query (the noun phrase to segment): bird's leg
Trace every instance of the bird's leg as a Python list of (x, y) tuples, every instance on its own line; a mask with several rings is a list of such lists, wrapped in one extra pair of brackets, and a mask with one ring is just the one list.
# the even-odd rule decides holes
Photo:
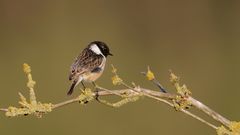
[[(83, 87), (83, 93), (85, 93), (86, 87), (83, 82), (82, 80), (81, 83)], [(85, 101), (84, 104), (86, 104), (90, 101)]]
[(99, 95), (98, 91), (99, 93), (98, 89), (95, 90), (96, 94), (95, 99), (99, 102), (100, 102), (99, 99)]
[(93, 87), (97, 87), (96, 83), (94, 82), (91, 83), (95, 86)]
[(81, 83), (85, 91), (86, 88), (82, 80)]
[(99, 97), (97, 85), (95, 82), (92, 82), (92, 84), (93, 84), (95, 88), (95, 92), (96, 94), (95, 98), (99, 103)]

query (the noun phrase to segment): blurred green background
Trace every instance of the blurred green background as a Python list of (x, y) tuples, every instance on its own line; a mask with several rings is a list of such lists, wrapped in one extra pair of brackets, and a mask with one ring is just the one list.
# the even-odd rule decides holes
[[(174, 93), (174, 88), (170, 85), (168, 69), (172, 69), (192, 91), (193, 96), (231, 120), (240, 120), (239, 96), (240, 56), (240, 1), (234, 0), (205, 0), (197, 1), (185, 0), (181, 1), (155, 0), (124, 0), (120, 1), (108, 0), (93, 0), (89, 1), (77, 0), (43, 0), (39, 1), (29, 0), (0, 0), (0, 60), (1, 64), (0, 71), (1, 90), (0, 99), (0, 106), (5, 107), (12, 105), (16, 106), (18, 101), (18, 91), (27, 95), (26, 78), (22, 70), (22, 65), (25, 61), (30, 64), (33, 70), (33, 79), (37, 81), (36, 90), (38, 101), (55, 103), (72, 98), (67, 96), (66, 93), (69, 87), (68, 74), (70, 66), (74, 59), (87, 44), (94, 40), (100, 40), (106, 42), (110, 47), (114, 57), (109, 57), (104, 75), (96, 82), (101, 86), (111, 89), (116, 89), (111, 83), (111, 69), (110, 64), (114, 64), (122, 78), (127, 82), (133, 82), (147, 88), (158, 89), (140, 75), (140, 71), (145, 71), (147, 66), (150, 65), (158, 78), (167, 89)], [(7, 118), (1, 113), (0, 134), (15, 135), (35, 135), (54, 134), (58, 135), (73, 134), (125, 135), (143, 135), (148, 134), (152, 135), (163, 134), (171, 135), (175, 134), (190, 135), (215, 134), (214, 130), (196, 120), (165, 105), (150, 99), (145, 98), (137, 102), (128, 104), (118, 109), (110, 108), (96, 102), (89, 103), (85, 107), (78, 104), (72, 104), (56, 110), (40, 119), (31, 116), (25, 117)], [(216, 124), (220, 125), (201, 113), (196, 113)], [(75, 90), (74, 96), (79, 95), (79, 90)], [(115, 102), (118, 98), (111, 98)]]

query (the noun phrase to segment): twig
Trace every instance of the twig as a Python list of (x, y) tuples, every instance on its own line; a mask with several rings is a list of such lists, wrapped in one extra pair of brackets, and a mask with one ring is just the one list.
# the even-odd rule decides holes
[[(170, 102), (167, 100), (172, 100), (176, 95), (173, 94), (160, 92), (147, 89), (143, 88), (140, 88), (141, 94), (145, 95), (147, 97), (160, 101), (169, 105), (172, 107), (174, 107), (174, 105)], [(230, 121), (220, 115), (212, 110), (208, 107), (195, 99), (191, 97), (189, 97), (188, 100), (197, 108), (203, 111), (212, 117), (216, 120), (224, 124), (225, 125), (229, 125)], [(115, 95), (120, 96), (124, 94), (128, 93), (129, 96), (140, 95), (140, 94), (135, 91), (134, 91), (131, 89), (110, 90), (109, 90), (105, 88), (98, 87), (98, 89), (101, 91), (95, 92), (94, 92), (92, 96), (96, 96), (97, 93), (100, 96), (104, 96)], [(79, 102), (79, 98), (77, 97), (75, 97), (75, 98), (58, 103), (53, 105), (52, 109), (56, 109), (64, 106), (70, 104), (74, 103)], [(180, 111), (202, 122), (215, 129), (217, 129), (218, 128), (214, 125), (195, 115), (188, 111), (184, 109), (180, 109)], [(7, 112), (8, 110), (9, 109), (3, 108), (1, 108), (0, 111)]]
[[(166, 89), (162, 86), (160, 82), (154, 77), (152, 80), (149, 80), (158, 87), (162, 92), (167, 93)], [(141, 75), (142, 73), (145, 77), (147, 74), (146, 72), (141, 72)]]
[[(198, 120), (205, 124), (206, 124), (211, 127), (215, 129), (216, 129), (218, 128), (214, 125), (210, 123), (196, 115), (184, 109), (180, 109), (180, 111)], [(153, 96), (147, 95), (146, 96), (157, 100), (165, 103), (171, 106), (172, 107), (174, 107), (174, 105), (170, 102), (164, 99), (158, 98)]]
[[(152, 92), (146, 92), (146, 89), (141, 89), (140, 87), (139, 91), (140, 89), (141, 94), (145, 95), (147, 97), (160, 101), (166, 104), (172, 106), (170, 107), (174, 107), (174, 104), (161, 97), (154, 96), (150, 93)], [(196, 119), (209, 126), (215, 129), (216, 131), (217, 127), (216, 126), (210, 123), (194, 114), (184, 109), (180, 109), (180, 111)], [(163, 96), (164, 95), (169, 95), (168, 100), (172, 100), (175, 96), (176, 98), (176, 95), (167, 94), (162, 92), (157, 92), (159, 93), (163, 93)], [(122, 84), (123, 85), (126, 87), (136, 91), (138, 91), (133, 88), (132, 88), (125, 83), (123, 81)], [(155, 80), (154, 83), (159, 84), (161, 83), (158, 83), (157, 79), (153, 79)]]
[[(218, 121), (224, 125), (228, 127), (229, 127), (230, 123), (230, 120), (227, 119), (211, 109), (199, 101), (190, 96), (186, 99), (186, 100), (190, 102), (192, 105), (193, 106), (197, 108), (205, 113), (214, 119)], [(160, 90), (164, 90), (163, 92), (165, 91), (166, 93), (166, 89), (164, 89), (160, 82), (154, 77), (151, 81), (157, 86), (158, 86)], [(212, 127), (216, 128), (217, 127), (213, 125), (200, 118), (197, 115), (196, 117), (194, 116), (195, 118)], [(195, 115), (186, 110), (182, 109), (179, 110), (185, 113), (189, 113), (189, 115), (193, 115)], [(146, 76), (148, 74), (145, 72), (141, 72), (142, 74)], [(148, 71), (149, 73), (150, 69), (148, 66)], [(175, 95), (174, 95), (175, 97), (177, 96)], [(171, 95), (170, 93), (169, 95)]]
[(205, 124), (206, 124), (211, 127), (215, 129), (215, 131), (218, 127), (210, 123), (196, 115), (186, 110), (182, 109), (179, 110), (190, 116), (200, 121)]
[(5, 112), (9, 111), (7, 110), (9, 109), (1, 108), (0, 107), (0, 111)]
[[(143, 88), (140, 88), (141, 93), (145, 95), (147, 97), (160, 101), (169, 105), (172, 107), (174, 107), (174, 105), (170, 102), (166, 100), (172, 100), (175, 96), (174, 94), (166, 93), (164, 93), (147, 89)], [(112, 90), (109, 90), (105, 88), (99, 87), (98, 88), (100, 91), (98, 93), (99, 96), (104, 96), (115, 95), (120, 96), (126, 93), (130, 94), (128, 95), (131, 96), (138, 95), (140, 94), (136, 92), (131, 89)], [(221, 119), (223, 122), (221, 123), (229, 124), (229, 120), (227, 120), (223, 117), (219, 115), (215, 112), (210, 114), (211, 113), (209, 112), (214, 112), (212, 111), (208, 111), (212, 109), (210, 109), (203, 104), (196, 100), (190, 97), (188, 99), (192, 102), (194, 106), (195, 106), (201, 110), (204, 110), (209, 113), (209, 115), (214, 115), (216, 117), (215, 119), (221, 122)], [(70, 104), (74, 103), (79, 102), (79, 98), (77, 97), (75, 97), (75, 98), (58, 103), (53, 105), (52, 109), (56, 109), (64, 106)], [(183, 109), (179, 110), (190, 116), (206, 124), (215, 129), (217, 129), (217, 127), (210, 123), (197, 116), (186, 110)], [(0, 111), (6, 112), (9, 110), (5, 108), (1, 108)], [(94, 91), (93, 96), (96, 96), (97, 92), (95, 92)]]
[[(133, 89), (126, 89), (114, 90), (110, 90), (105, 88), (99, 87), (96, 88), (100, 91), (96, 92), (94, 92), (92, 96), (97, 96), (95, 95), (101, 96), (105, 96), (114, 95), (121, 96), (127, 93), (129, 97), (130, 96), (133, 96), (138, 95), (140, 94), (133, 91), (131, 90)], [(149, 95), (153, 97), (159, 97), (163, 98), (170, 99), (174, 98), (174, 96), (170, 94), (166, 93), (159, 92), (150, 90), (149, 89), (141, 88), (141, 91), (147, 95)], [(77, 97), (75, 97), (75, 98), (58, 103), (53, 105), (52, 109), (55, 109), (72, 103), (79, 102), (79, 98)]]
[(228, 127), (229, 127), (230, 123), (230, 120), (229, 120), (216, 112), (211, 109), (210, 108), (199, 101), (195, 99), (192, 97), (188, 97), (187, 100), (191, 102), (191, 104), (200, 110), (204, 112), (210, 116), (214, 119), (220, 122), (224, 125)]
[[(164, 93), (156, 91), (149, 90), (149, 89), (142, 88), (140, 89), (143, 94), (148, 97), (165, 103), (171, 106), (172, 107), (174, 107), (174, 105), (170, 102), (164, 99), (161, 98), (172, 99), (174, 99), (172, 98), (176, 96), (175, 95), (167, 93)], [(135, 95), (139, 95), (139, 93), (134, 92), (130, 89), (113, 90), (109, 90), (105, 88), (98, 87), (99, 91), (100, 90), (97, 95), (102, 96), (116, 95), (118, 96), (122, 95), (126, 93), (130, 94), (131, 96)], [(217, 129), (218, 128), (214, 125), (197, 116), (186, 110), (182, 109), (180, 111), (202, 122), (215, 129)], [(55, 109), (72, 103), (79, 102), (78, 98), (74, 98), (60, 103), (54, 104), (52, 109)], [(93, 93), (93, 96), (96, 96), (97, 92)], [(191, 100), (193, 100), (192, 97)], [(196, 106), (198, 106), (197, 104)], [(194, 102), (195, 104), (195, 101)]]
[(52, 109), (54, 109), (65, 106), (66, 105), (77, 102), (79, 102), (79, 98), (77, 98), (79, 97), (75, 98), (61, 102), (53, 105)]

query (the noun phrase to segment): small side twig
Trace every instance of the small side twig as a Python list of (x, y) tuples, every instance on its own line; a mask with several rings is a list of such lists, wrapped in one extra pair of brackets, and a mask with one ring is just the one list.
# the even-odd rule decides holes
[(9, 109), (1, 108), (0, 107), (0, 111), (5, 112), (9, 111), (7, 110)]
[(147, 77), (147, 79), (157, 86), (162, 92), (167, 93), (166, 89), (162, 86), (160, 82), (156, 79), (154, 75), (150, 69), (149, 65), (148, 67), (148, 71), (146, 72), (142, 72), (140, 73)]

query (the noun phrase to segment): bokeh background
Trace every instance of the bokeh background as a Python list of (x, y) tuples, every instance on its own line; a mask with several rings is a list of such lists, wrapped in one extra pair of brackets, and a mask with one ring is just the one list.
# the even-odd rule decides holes
[[(103, 76), (96, 82), (101, 86), (111, 89), (117, 89), (111, 83), (111, 69), (110, 64), (114, 64), (118, 69), (120, 75), (127, 82), (133, 82), (147, 88), (158, 89), (139, 74), (150, 65), (158, 78), (169, 91), (175, 92), (170, 83), (168, 70), (172, 69), (192, 91), (194, 97), (195, 97), (231, 120), (240, 120), (239, 111), (240, 93), (239, 89), (240, 63), (240, 0), (203, 0), (199, 1), (183, 0), (158, 0), (124, 0), (120, 1), (106, 0), (93, 0), (89, 1), (77, 0), (43, 0), (39, 1), (31, 0), (0, 0), (0, 60), (1, 64), (0, 71), (1, 92), (0, 97), (0, 106), (5, 107), (12, 105), (16, 106), (18, 101), (18, 91), (27, 95), (26, 78), (22, 70), (22, 65), (25, 61), (33, 67), (33, 78), (37, 81), (36, 90), (38, 101), (55, 103), (72, 98), (65, 95), (69, 87), (68, 74), (70, 65), (81, 50), (90, 42), (94, 40), (100, 40), (106, 42), (110, 47), (114, 57), (109, 57), (107, 66)], [(56, 110), (40, 119), (31, 116), (25, 117), (7, 118), (1, 113), (0, 134), (15, 135), (35, 135), (54, 134), (59, 135), (72, 134), (127, 135), (143, 135), (148, 134), (153, 135), (162, 134), (171, 135), (175, 134), (190, 135), (215, 134), (214, 130), (194, 119), (163, 104), (150, 99), (144, 98), (137, 102), (128, 104), (118, 109), (110, 108), (96, 102), (89, 103), (85, 107), (78, 104), (72, 104)], [(214, 123), (219, 124), (193, 109), (193, 111)], [(80, 91), (76, 90), (74, 96), (78, 95)], [(108, 100), (116, 101), (117, 97)]]

